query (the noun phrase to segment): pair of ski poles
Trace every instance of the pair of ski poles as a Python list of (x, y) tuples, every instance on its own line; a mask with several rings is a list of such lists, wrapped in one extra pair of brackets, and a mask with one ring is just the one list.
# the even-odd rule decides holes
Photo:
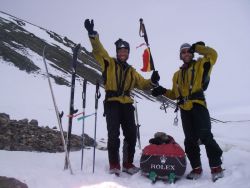
[[(84, 79), (83, 84), (83, 90), (82, 94), (83, 104), (83, 111), (82, 113), (84, 116), (80, 118), (78, 118), (78, 120), (82, 119), (83, 120), (82, 127), (82, 142), (81, 159), (81, 170), (83, 170), (83, 165), (84, 147), (84, 136), (85, 130), (84, 132), (85, 122), (85, 118), (88, 116), (85, 116), (86, 102), (86, 91), (87, 81), (88, 80)], [(98, 101), (101, 96), (99, 82), (96, 83), (95, 101), (95, 118), (94, 135), (94, 141), (93, 158), (93, 166), (92, 171), (94, 174), (95, 166), (95, 158), (96, 142), (96, 138), (97, 120), (98, 102)]]
[[(82, 119), (82, 141), (81, 158), (81, 170), (83, 170), (83, 163), (84, 153), (84, 149), (85, 143), (84, 145), (85, 137), (84, 139), (85, 130), (84, 132), (85, 122), (85, 118), (93, 115), (94, 114), (86, 115), (85, 116), (86, 104), (86, 95), (87, 81), (85, 78), (83, 81), (83, 90), (82, 94), (83, 108), (83, 112), (78, 114), (83, 114), (83, 116), (77, 119), (80, 120)], [(95, 157), (96, 143), (96, 139), (97, 121), (97, 117), (98, 105), (98, 101), (101, 96), (99, 82), (96, 83), (95, 101), (95, 114), (94, 112), (95, 117), (94, 134), (94, 138), (93, 161), (93, 166), (92, 171), (94, 174), (95, 166)]]

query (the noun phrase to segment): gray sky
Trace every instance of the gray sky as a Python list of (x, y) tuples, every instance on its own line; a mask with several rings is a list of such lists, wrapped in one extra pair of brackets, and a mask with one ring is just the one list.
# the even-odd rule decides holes
[[(207, 93), (212, 107), (218, 107), (222, 104), (239, 104), (238, 98), (234, 97), (242, 93), (242, 97), (246, 99), (246, 103), (250, 105), (249, 96), (250, 90), (250, 86), (249, 82), (250, 78), (249, 48), (250, 40), (250, 0), (211, 0), (207, 1), (195, 0), (183, 1), (185, 0), (177, 0), (173, 1), (167, 0), (105, 0), (45, 0), (41, 1), (27, 0), (0, 0), (1, 7), (0, 10), (8, 13), (68, 37), (78, 44), (79, 42), (89, 50), (91, 50), (90, 44), (85, 30), (83, 24), (86, 18), (94, 19), (95, 23), (95, 28), (100, 34), (100, 38), (110, 55), (115, 55), (114, 43), (118, 38), (122, 38), (130, 42), (131, 48), (129, 63), (138, 69), (142, 67), (141, 57), (143, 49), (136, 50), (135, 47), (144, 41), (138, 34), (139, 26), (139, 20), (142, 16), (146, 27), (156, 68), (159, 70), (161, 77), (161, 84), (167, 87), (172, 87), (172, 76), (181, 64), (179, 57), (179, 46), (185, 42), (193, 43), (202, 40), (208, 45), (216, 49), (219, 55), (218, 61), (213, 70), (209, 89)], [(145, 77), (149, 77), (151, 73), (144, 73)]]

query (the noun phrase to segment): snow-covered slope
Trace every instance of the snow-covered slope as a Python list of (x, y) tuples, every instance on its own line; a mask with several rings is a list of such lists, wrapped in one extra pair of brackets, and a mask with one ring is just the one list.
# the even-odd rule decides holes
[[(70, 157), (72, 164), (74, 175), (70, 175), (69, 171), (63, 171), (64, 154), (60, 153), (53, 154), (30, 152), (20, 152), (0, 151), (0, 173), (1, 175), (14, 177), (26, 183), (29, 187), (34, 188), (51, 187), (70, 188), (95, 187), (139, 187), (143, 188), (152, 187), (164, 187), (169, 185), (159, 181), (154, 185), (151, 184), (150, 180), (138, 174), (131, 176), (123, 173), (120, 178), (113, 175), (108, 174), (108, 163), (107, 152), (98, 150), (96, 152), (95, 174), (92, 173), (92, 163), (93, 149), (84, 150), (84, 167), (81, 172), (80, 164), (81, 152), (71, 152)], [(250, 140), (248, 134), (250, 130), (249, 123), (232, 123), (228, 124), (214, 124), (213, 129), (214, 135), (220, 145), (224, 151), (223, 160), (223, 166), (225, 169), (225, 177), (213, 183), (210, 178), (210, 171), (204, 148), (202, 145), (202, 160), (204, 171), (202, 178), (197, 181), (191, 181), (183, 178), (170, 187), (187, 188), (226, 188), (233, 188), (237, 187), (242, 188), (246, 188), (250, 187), (250, 175), (249, 170), (250, 166), (248, 161), (250, 157)], [(158, 110), (158, 105), (148, 101), (144, 100), (138, 103), (140, 121), (142, 125), (141, 132), (142, 146), (147, 146), (149, 137), (150, 139), (156, 131), (163, 131), (175, 137), (176, 141), (183, 147), (183, 137), (181, 125), (176, 127), (172, 125), (173, 116), (169, 114), (165, 115), (162, 111)], [(104, 120), (99, 112), (98, 121), (98, 126), (97, 130), (99, 139), (101, 137), (106, 138), (106, 130)], [(139, 165), (141, 151), (136, 146), (135, 164)], [(85, 125), (89, 134), (93, 128), (93, 123), (89, 122)], [(148, 109), (154, 109), (154, 114), (150, 117)], [(76, 130), (82, 125), (75, 123), (73, 129)], [(90, 89), (87, 91), (91, 92), (95, 89)], [(190, 170), (189, 164), (186, 171)]]

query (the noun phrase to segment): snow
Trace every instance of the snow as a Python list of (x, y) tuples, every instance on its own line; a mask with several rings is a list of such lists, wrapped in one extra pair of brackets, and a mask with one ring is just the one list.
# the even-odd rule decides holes
[[(213, 183), (211, 177), (205, 150), (203, 145), (201, 149), (202, 161), (204, 172), (200, 180), (194, 181), (187, 180), (183, 178), (170, 187), (183, 188), (250, 188), (250, 136), (250, 121), (236, 122), (250, 119), (249, 82), (250, 77), (249, 52), (250, 34), (249, 19), (250, 14), (249, 10), (250, 4), (247, 0), (239, 1), (214, 0), (203, 2), (192, 0), (188, 3), (179, 0), (174, 2), (156, 1), (134, 1), (118, 2), (111, 0), (107, 3), (101, 3), (94, 0), (88, 3), (88, 7), (79, 0), (74, 8), (76, 15), (65, 14), (66, 11), (60, 11), (54, 16), (55, 4), (63, 9), (70, 7), (66, 2), (57, 1), (53, 2), (46, 0), (39, 2), (28, 1), (14, 4), (7, 0), (1, 0), (1, 8), (6, 11), (18, 17), (25, 18), (35, 24), (47, 27), (76, 41), (81, 40), (84, 47), (91, 49), (86, 33), (83, 29), (83, 21), (86, 17), (95, 19), (96, 29), (100, 32), (100, 36), (110, 54), (114, 54), (113, 41), (120, 37), (131, 42), (131, 49), (130, 61), (138, 71), (141, 67), (141, 56), (143, 49), (132, 50), (142, 42), (138, 36), (138, 30), (139, 18), (143, 16), (149, 37), (154, 60), (161, 76), (161, 84), (167, 87), (171, 87), (171, 79), (174, 72), (180, 65), (178, 61), (178, 48), (184, 42), (194, 42), (203, 40), (218, 51), (219, 57), (212, 73), (210, 86), (206, 94), (209, 110), (212, 117), (225, 121), (233, 121), (226, 123), (213, 123), (212, 131), (216, 140), (223, 150), (223, 165), (225, 169), (225, 177)], [(92, 165), (93, 149), (84, 150), (84, 167), (82, 172), (80, 166), (81, 152), (70, 152), (70, 158), (74, 174), (72, 176), (68, 170), (63, 170), (64, 164), (64, 153), (17, 152), (0, 150), (0, 176), (14, 177), (24, 182), (31, 188), (52, 188), (56, 187), (65, 188), (102, 187), (144, 187), (162, 187), (169, 186), (160, 181), (154, 185), (146, 178), (138, 174), (131, 176), (124, 174), (119, 178), (108, 174), (108, 164), (107, 151), (96, 150), (95, 173), (92, 173)], [(20, 71), (9, 63), (0, 58), (0, 111), (10, 114), (11, 119), (37, 119), (40, 126), (56, 126), (57, 122), (49, 89), (47, 78)], [(144, 148), (155, 132), (162, 131), (173, 136), (182, 147), (184, 137), (179, 116), (179, 126), (173, 126), (173, 120), (175, 116), (173, 109), (169, 109), (167, 114), (159, 109), (160, 104), (151, 102), (144, 99), (137, 99), (141, 136), (141, 143)], [(57, 85), (51, 80), (59, 110), (63, 110), (65, 114), (63, 121), (64, 130), (67, 130), (67, 120), (66, 115), (69, 110), (69, 104), (70, 88)], [(102, 96), (99, 102), (97, 130), (97, 141), (107, 138), (106, 122), (103, 116), (103, 109), (102, 102), (104, 98), (104, 93), (102, 89)], [(95, 86), (88, 84), (87, 89), (87, 101), (86, 114), (94, 113), (94, 100)], [(25, 29), (51, 43), (58, 45), (46, 32), (26, 23)], [(81, 111), (82, 107), (81, 95), (82, 89), (82, 80), (76, 80), (75, 107)], [(93, 137), (94, 133), (94, 115), (85, 120), (85, 133)], [(39, 55), (27, 49), (26, 54), (44, 71), (42, 59)], [(80, 135), (82, 131), (82, 122), (74, 119), (72, 133)], [(135, 163), (138, 167), (142, 151), (136, 146)], [(22, 6), (33, 6), (34, 14), (30, 11), (23, 11)], [(39, 15), (42, 6), (47, 6), (45, 17)], [(57, 76), (58, 71), (50, 66), (49, 71)], [(125, 11), (125, 14), (119, 14), (121, 5)], [(145, 77), (149, 78), (151, 73), (142, 73)], [(192, 169), (188, 163), (186, 173)], [(64, 75), (66, 80), (70, 80), (70, 75)], [(114, 25), (121, 26), (114, 32)], [(63, 48), (71, 53), (69, 48)], [(110, 9), (110, 2), (114, 8)], [(151, 14), (153, 8), (155, 13)], [(106, 10), (104, 15), (102, 10)], [(63, 17), (65, 21), (60, 21)], [(50, 16), (48, 20), (46, 16)]]
[[(66, 46), (50, 37), (50, 36), (45, 29), (29, 23), (25, 23), (22, 27), (30, 33), (32, 33), (38, 37), (43, 39), (46, 42), (52, 45), (57, 46), (58, 46), (69, 53), (72, 54), (72, 49)], [(9, 23), (10, 22), (6, 20), (9, 20), (14, 23), (18, 22), (16, 20), (24, 21), (21, 19), (17, 18), (13, 19), (11, 16), (5, 14), (1, 14), (1, 16), (5, 19), (7, 19), (3, 21), (7, 23)], [(64, 36), (61, 36), (59, 35), (62, 39), (63, 41)], [(24, 32), (22, 31), (20, 30), (20, 32)], [(50, 32), (49, 30), (48, 32)], [(51, 34), (53, 34), (52, 32)]]

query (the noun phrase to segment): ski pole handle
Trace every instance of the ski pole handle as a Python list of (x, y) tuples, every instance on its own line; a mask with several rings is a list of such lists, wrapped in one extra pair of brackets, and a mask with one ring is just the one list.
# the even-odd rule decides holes
[(139, 34), (142, 38), (143, 36), (146, 43), (148, 47), (149, 46), (147, 33), (146, 30), (144, 23), (143, 24), (143, 20), (141, 17), (139, 21), (140, 21), (140, 27)]
[(146, 44), (148, 48), (150, 56), (150, 60), (151, 70), (155, 70), (154, 62), (153, 59), (149, 45), (148, 38), (145, 26), (143, 22), (143, 20), (141, 17), (139, 21), (140, 21), (140, 23), (139, 36), (144, 38)]

